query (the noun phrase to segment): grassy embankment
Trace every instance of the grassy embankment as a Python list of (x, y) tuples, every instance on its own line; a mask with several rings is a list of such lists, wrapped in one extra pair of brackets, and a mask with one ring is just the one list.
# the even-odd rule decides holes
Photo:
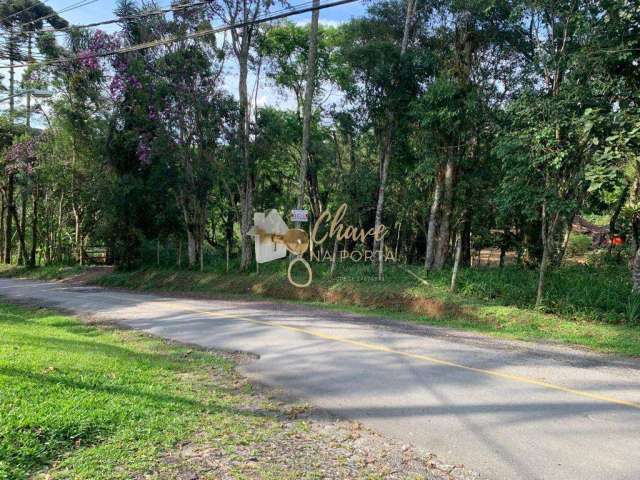
[[(261, 266), (260, 273), (224, 273), (224, 266), (218, 265), (202, 273), (184, 270), (150, 268), (129, 272), (117, 272), (102, 276), (91, 281), (106, 286), (214, 296), (237, 294), (321, 304), (364, 313), (382, 314), (389, 317), (479, 331), (499, 336), (526, 340), (541, 339), (588, 347), (601, 351), (640, 356), (640, 302), (630, 294), (630, 281), (627, 269), (621, 266), (594, 267), (587, 265), (571, 265), (549, 273), (544, 309), (535, 309), (533, 304), (538, 272), (515, 267), (467, 269), (460, 273), (458, 292), (448, 292), (450, 271), (427, 274), (419, 267), (411, 267), (412, 275), (400, 267), (386, 267), (384, 282), (378, 282), (376, 274), (370, 265), (343, 263), (333, 277), (329, 275), (325, 265), (313, 264), (314, 281), (308, 289), (295, 289), (286, 280), (286, 261)], [(11, 269), (3, 275), (22, 275), (34, 278), (59, 278), (81, 272), (78, 268), (49, 267), (30, 271)]]
[[(340, 435), (339, 440), (326, 436), (327, 426), (296, 418), (306, 407), (294, 404), (283, 404), (257, 391), (233, 370), (233, 359), (160, 340), (132, 330), (122, 330), (106, 325), (86, 325), (73, 318), (42, 309), (29, 309), (0, 303), (0, 479), (101, 479), (166, 478), (310, 479), (322, 477), (323, 472), (338, 479), (355, 470), (360, 478), (383, 479), (390, 469), (381, 450), (373, 465), (349, 440), (354, 434), (340, 423), (332, 423), (331, 435)], [(338, 441), (343, 445), (339, 454), (333, 445)]]

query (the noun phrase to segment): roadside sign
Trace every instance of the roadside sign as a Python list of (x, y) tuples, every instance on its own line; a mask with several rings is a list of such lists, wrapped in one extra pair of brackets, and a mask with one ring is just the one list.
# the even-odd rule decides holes
[(291, 220), (294, 222), (308, 222), (308, 211), (303, 209), (294, 209), (292, 210), (291, 211)]

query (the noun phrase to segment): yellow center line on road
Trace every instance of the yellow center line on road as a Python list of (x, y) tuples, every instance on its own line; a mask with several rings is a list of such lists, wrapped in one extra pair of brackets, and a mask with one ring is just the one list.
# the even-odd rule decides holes
[(259, 320), (239, 314), (209, 311), (174, 302), (163, 302), (162, 305), (173, 307), (215, 318), (224, 318), (245, 321), (253, 324), (274, 327), (323, 339), (359, 347), (365, 349), (398, 355), (414, 359), (498, 378), (541, 387), (548, 389), (559, 391), (594, 400), (640, 409), (640, 403), (625, 400), (567, 387), (519, 375), (499, 372), (470, 366), (436, 358), (431, 356), (402, 351), (387, 347), (383, 345), (360, 341), (314, 331), (309, 329), (291, 326), (276, 322)]

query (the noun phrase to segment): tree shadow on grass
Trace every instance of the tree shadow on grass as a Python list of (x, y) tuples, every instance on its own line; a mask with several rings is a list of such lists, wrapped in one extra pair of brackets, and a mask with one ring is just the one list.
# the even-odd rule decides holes
[[(273, 418), (277, 413), (265, 409), (247, 410), (241, 402), (235, 403), (223, 396), (201, 394), (201, 399), (188, 397), (160, 388), (156, 391), (142, 390), (133, 385), (103, 384), (89, 380), (83, 380), (56, 373), (39, 373), (9, 366), (0, 366), (0, 375), (15, 379), (16, 383), (33, 382), (36, 388), (41, 389), (55, 402), (56, 396), (81, 397), (80, 403), (87, 399), (80, 391), (104, 394), (104, 402), (101, 407), (94, 409), (89, 406), (76, 405), (73, 413), (42, 417), (43, 411), (35, 412), (34, 419), (29, 412), (13, 426), (8, 419), (9, 429), (4, 433), (0, 432), (0, 468), (4, 464), (9, 466), (8, 478), (25, 478), (68, 454), (81, 446), (85, 448), (104, 443), (128, 425), (135, 429), (136, 422), (142, 422), (146, 428), (156, 424), (159, 417), (166, 419), (159, 428), (171, 424), (170, 415), (188, 423), (187, 417), (194, 416), (199, 419), (201, 415), (223, 415), (232, 418), (246, 418), (251, 425), (251, 419)], [(49, 389), (59, 387), (68, 388), (69, 392), (54, 392)], [(129, 398), (143, 411), (137, 413), (132, 410), (132, 405)], [(126, 402), (118, 407), (119, 398)], [(22, 392), (28, 392), (30, 388), (22, 388)], [(26, 453), (20, 452), (24, 445)], [(33, 448), (35, 443), (39, 448)]]

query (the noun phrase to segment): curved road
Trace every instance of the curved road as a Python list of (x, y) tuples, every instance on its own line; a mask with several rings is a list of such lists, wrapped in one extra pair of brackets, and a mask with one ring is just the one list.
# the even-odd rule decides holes
[(430, 451), (449, 464), (462, 464), (490, 479), (575, 479), (640, 480), (640, 361), (618, 359), (568, 348), (499, 340), (445, 329), (419, 326), (289, 304), (226, 300), (195, 300), (122, 292), (95, 287), (0, 278), (0, 297), (67, 309), (75, 313), (108, 319), (164, 337), (212, 348), (253, 352), (261, 359), (242, 367), (243, 373), (260, 382), (282, 388), (340, 416), (357, 420), (382, 433)]

